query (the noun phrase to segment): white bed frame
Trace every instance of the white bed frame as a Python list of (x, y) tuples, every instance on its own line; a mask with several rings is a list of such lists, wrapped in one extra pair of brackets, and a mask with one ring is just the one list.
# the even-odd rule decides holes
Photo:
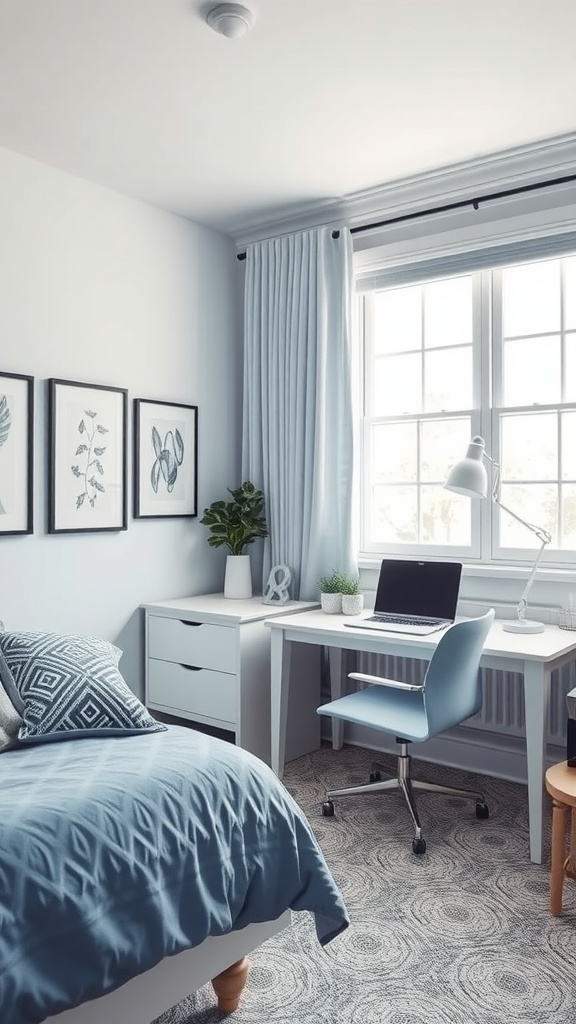
[[(275, 921), (251, 925), (241, 930), (218, 937), (210, 937), (197, 947), (167, 958), (148, 971), (132, 979), (111, 993), (46, 1019), (45, 1024), (112, 1024), (117, 1021), (126, 1024), (149, 1024), (162, 1014), (211, 980), (218, 996), (218, 1007), (223, 1012), (232, 1012), (237, 1007), (247, 972), (248, 962), (242, 963), (247, 955), (267, 939), (291, 925), (291, 913), (288, 909)], [(217, 977), (232, 966), (238, 965), (237, 972), (239, 983), (234, 983), (232, 971), (232, 995), (225, 993), (226, 981), (220, 986)]]

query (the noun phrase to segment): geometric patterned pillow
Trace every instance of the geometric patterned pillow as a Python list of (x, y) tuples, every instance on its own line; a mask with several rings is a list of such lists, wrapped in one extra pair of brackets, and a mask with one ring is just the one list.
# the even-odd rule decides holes
[(126, 684), (117, 667), (122, 651), (107, 641), (87, 636), (32, 632), (0, 632), (0, 650), (4, 656), (3, 674), (8, 670), (23, 703), (22, 722), (18, 735), (21, 743), (36, 743), (63, 739), (132, 734), (165, 731), (167, 727), (154, 719)]
[(13, 747), (18, 744), (18, 733), (23, 721), (18, 709), (23, 706), (15, 687), (3, 684), (3, 676), (7, 674), (7, 667), (2, 673), (2, 655), (0, 651), (0, 753)]

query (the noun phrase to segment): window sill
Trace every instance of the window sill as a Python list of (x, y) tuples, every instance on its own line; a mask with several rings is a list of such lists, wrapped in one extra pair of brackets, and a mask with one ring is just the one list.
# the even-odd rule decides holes
[[(463, 576), (471, 578), (476, 577), (480, 578), (505, 579), (520, 579), (527, 578), (532, 570), (532, 565), (510, 565), (469, 563), (463, 562)], [(548, 567), (540, 565), (537, 571), (537, 576), (540, 581), (559, 583), (571, 583), (576, 591), (576, 574), (573, 568)], [(382, 559), (380, 557), (358, 556), (358, 566), (360, 570), (379, 572)]]

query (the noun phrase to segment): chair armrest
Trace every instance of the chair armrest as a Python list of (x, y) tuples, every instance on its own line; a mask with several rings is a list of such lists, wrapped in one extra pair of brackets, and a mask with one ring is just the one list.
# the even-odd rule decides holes
[(406, 690), (423, 692), (425, 689), (424, 685), (413, 684), (372, 675), (355, 672), (350, 672), (349, 678), (368, 683)]

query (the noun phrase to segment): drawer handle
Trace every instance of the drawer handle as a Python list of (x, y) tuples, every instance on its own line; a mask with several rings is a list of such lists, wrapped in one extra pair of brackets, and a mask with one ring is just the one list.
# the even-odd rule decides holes
[(183, 625), (188, 626), (192, 626), (196, 627), (201, 626), (205, 623), (186, 620), (179, 620)]
[(193, 671), (194, 672), (198, 671), (202, 671), (202, 668), (198, 666), (192, 666), (181, 663), (179, 663), (181, 667), (189, 671)]

